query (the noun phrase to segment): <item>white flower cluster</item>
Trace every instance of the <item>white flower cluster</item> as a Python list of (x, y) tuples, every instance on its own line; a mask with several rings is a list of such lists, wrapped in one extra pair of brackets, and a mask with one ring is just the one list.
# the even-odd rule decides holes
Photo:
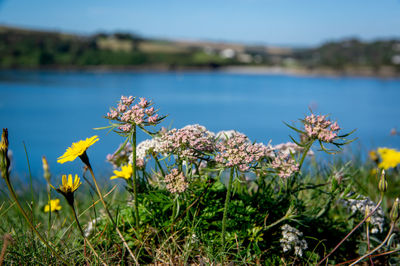
[[(145, 140), (139, 143), (136, 148), (136, 156), (137, 160), (145, 160), (146, 156), (150, 154), (152, 152), (158, 153), (162, 153), (162, 143), (161, 138), (157, 137), (153, 137), (155, 138)], [(129, 157), (129, 164), (132, 164), (132, 154), (130, 154)]]
[[(365, 215), (367, 207), (370, 213), (376, 206), (376, 204), (371, 200), (367, 197), (360, 195), (355, 199), (353, 199), (341, 200), (341, 201), (343, 205), (350, 208), (353, 214), (357, 212), (358, 212), (363, 215)], [(379, 232), (383, 232), (384, 219), (384, 215), (383, 211), (381, 207), (380, 207), (370, 216), (371, 232), (373, 234), (375, 234)]]
[(145, 140), (138, 144), (136, 152), (137, 152), (137, 157), (143, 159), (151, 152), (160, 153), (162, 152), (162, 148), (161, 145), (162, 143), (160, 138), (158, 137), (153, 137), (155, 138)]
[[(288, 156), (292, 154), (294, 155), (302, 152), (303, 150), (303, 148), (292, 142), (286, 142), (288, 143), (283, 143), (273, 146), (273, 150), (277, 151), (284, 155)], [(310, 149), (307, 154), (309, 156), (313, 156), (314, 154), (314, 152)]]
[(281, 227), (282, 233), (282, 237), (280, 240), (281, 246), (283, 250), (283, 252), (287, 252), (291, 250), (294, 250), (294, 254), (301, 257), (303, 254), (303, 250), (307, 249), (308, 247), (306, 240), (302, 239), (303, 233), (287, 224), (286, 224)]

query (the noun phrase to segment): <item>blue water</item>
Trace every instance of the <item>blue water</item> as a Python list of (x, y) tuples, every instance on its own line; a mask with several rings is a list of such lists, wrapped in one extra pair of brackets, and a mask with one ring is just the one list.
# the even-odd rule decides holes
[[(365, 150), (379, 146), (400, 148), (400, 136), (389, 136), (391, 128), (400, 128), (400, 80), (389, 80), (366, 78), (301, 77), (280, 75), (260, 75), (206, 72), (167, 73), (99, 72), (15, 71), (0, 71), (0, 126), (9, 128), (10, 147), (13, 152), (13, 172), (24, 176), (28, 170), (23, 144), (27, 145), (32, 171), (35, 176), (42, 176), (41, 156), (46, 154), (53, 172), (58, 174), (80, 171), (81, 164), (78, 160), (62, 165), (56, 164), (56, 158), (60, 156), (71, 143), (96, 134), (100, 136), (100, 140), (87, 151), (97, 173), (105, 175), (111, 171), (111, 167), (104, 163), (106, 155), (114, 150), (122, 140), (117, 134), (92, 130), (96, 127), (106, 126), (108, 122), (103, 117), (122, 95), (133, 95), (153, 99), (161, 114), (169, 115), (162, 125), (178, 127), (196, 123), (206, 126), (211, 131), (235, 129), (248, 135), (251, 140), (267, 143), (271, 139), (273, 144), (289, 141), (288, 135), (294, 133), (281, 122), (293, 122), (309, 113), (308, 108), (311, 107), (315, 113), (329, 113), (333, 119), (338, 121), (344, 132), (357, 128), (354, 136), (359, 138), (354, 146)], [(143, 139), (145, 135), (140, 135), (138, 139)]]

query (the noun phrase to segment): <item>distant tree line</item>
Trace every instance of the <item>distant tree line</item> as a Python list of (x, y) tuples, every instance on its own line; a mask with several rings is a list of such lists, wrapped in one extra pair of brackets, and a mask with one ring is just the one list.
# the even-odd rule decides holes
[[(138, 47), (141, 42), (149, 41), (138, 36), (125, 33), (120, 33), (108, 34), (102, 33), (91, 36), (85, 36), (71, 35), (48, 32), (30, 31), (8, 28), (0, 28), (0, 68), (32, 68), (54, 66), (62, 67), (75, 66), (134, 66), (163, 64), (169, 67), (182, 66), (214, 66), (235, 64), (235, 60), (221, 60), (221, 58), (204, 55), (201, 49), (175, 52), (143, 52)], [(130, 43), (131, 48), (121, 50), (112, 48), (113, 43), (117, 45), (123, 41)], [(101, 40), (106, 40), (110, 43), (109, 47), (101, 47)]]
[[(72, 67), (99, 66), (147, 66), (162, 65), (170, 68), (179, 67), (217, 67), (229, 65), (254, 65), (281, 66), (294, 66), (312, 69), (324, 67), (336, 70), (342, 70), (348, 68), (368, 68), (378, 71), (382, 68), (388, 67), (400, 73), (400, 40), (391, 40), (368, 42), (352, 39), (326, 43), (316, 48), (294, 49), (289, 53), (281, 54), (269, 54), (264, 47), (246, 47), (245, 52), (247, 62), (239, 61), (238, 57), (224, 58), (217, 53), (208, 53), (201, 44), (183, 49), (173, 49), (169, 51), (153, 49), (149, 50), (141, 49), (142, 45), (148, 44), (159, 45), (160, 41), (146, 39), (134, 34), (118, 32), (111, 34), (102, 33), (90, 36), (83, 36), (50, 32), (33, 31), (3, 27), (0, 27), (0, 68)], [(174, 47), (174, 43), (165, 41), (160, 44)]]
[(357, 39), (349, 39), (335, 42), (328, 42), (317, 48), (313, 49), (305, 49), (297, 51), (293, 56), (306, 67), (329, 67), (340, 70), (349, 67), (370, 67), (378, 71), (381, 67), (388, 66), (398, 68), (400, 71), (400, 40), (391, 40), (367, 42), (362, 42)]

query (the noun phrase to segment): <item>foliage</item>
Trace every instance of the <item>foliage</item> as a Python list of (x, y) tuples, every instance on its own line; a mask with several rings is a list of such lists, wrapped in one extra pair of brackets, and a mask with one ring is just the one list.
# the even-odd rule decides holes
[[(397, 236), (398, 205), (396, 185), (399, 179), (397, 168), (388, 169), (385, 176), (378, 168), (380, 157), (372, 161), (350, 160), (344, 156), (332, 155), (331, 164), (323, 164), (318, 158), (318, 153), (312, 153), (310, 148), (320, 148), (321, 152), (336, 153), (348, 142), (344, 138), (350, 134), (336, 134), (340, 127), (323, 116), (309, 116), (288, 127), (300, 134), (299, 139), (292, 138), (295, 143), (275, 146), (251, 142), (243, 134), (227, 131), (215, 134), (198, 125), (190, 125), (180, 129), (161, 129), (153, 133), (145, 128), (160, 123), (163, 117), (153, 120), (154, 113), (148, 110), (152, 103), (142, 98), (136, 105), (134, 97), (122, 97), (117, 107), (110, 110), (106, 117), (110, 122), (110, 128), (126, 139), (117, 152), (128, 158), (123, 159), (114, 155), (109, 159), (118, 158), (115, 167), (124, 167), (127, 161), (132, 168), (129, 175), (117, 180), (121, 186), (117, 189), (109, 187), (98, 192), (97, 183), (90, 165), (86, 146), (79, 156), (92, 176), (94, 181), (88, 180), (86, 170), (81, 174), (83, 184), (69, 191), (67, 200), (61, 200), (61, 207), (51, 212), (44, 212), (49, 199), (55, 199), (55, 192), (42, 187), (35, 192), (22, 189), (14, 195), (13, 190), (16, 180), (2, 164), (0, 207), (0, 234), (8, 234), (15, 240), (6, 246), (4, 260), (7, 264), (60, 264), (59, 256), (71, 264), (95, 263), (110, 264), (212, 264), (216, 263), (259, 264), (296, 264), (305, 265), (321, 263), (336, 264), (346, 261), (350, 263), (366, 255), (365, 261), (388, 264), (398, 261), (399, 240)], [(149, 141), (136, 144), (136, 130), (143, 130), (151, 136)], [(5, 133), (0, 146), (1, 161), (7, 157), (8, 139)], [(279, 175), (283, 167), (292, 167), (288, 164), (296, 164), (289, 175)], [(26, 222), (16, 207), (21, 207), (27, 213)], [(387, 178), (388, 190), (377, 185)], [(49, 172), (45, 173), (47, 182), (61, 183), (50, 179)], [(275, 164), (275, 160), (285, 160), (286, 164)], [(131, 142), (130, 153), (123, 152)], [(135, 116), (126, 116), (133, 113), (128, 110), (136, 110)], [(223, 160), (215, 159), (223, 152)], [(348, 240), (337, 245), (343, 238)], [(72, 176), (67, 185), (72, 185)], [(47, 164), (44, 171), (50, 171)], [(139, 168), (137, 161), (142, 160)]]

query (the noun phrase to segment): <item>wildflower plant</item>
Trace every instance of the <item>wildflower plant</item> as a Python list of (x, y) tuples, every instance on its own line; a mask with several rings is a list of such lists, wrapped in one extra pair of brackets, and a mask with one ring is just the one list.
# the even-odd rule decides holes
[[(308, 152), (314, 142), (317, 141), (322, 151), (324, 151), (330, 154), (334, 154), (341, 150), (341, 147), (350, 143), (356, 139), (349, 140), (345, 139), (352, 134), (355, 130), (351, 131), (350, 133), (339, 135), (340, 128), (337, 122), (332, 122), (328, 117), (328, 115), (316, 115), (312, 114), (300, 120), (303, 125), (302, 130), (285, 123), (288, 127), (294, 130), (299, 133), (302, 138), (302, 141), (297, 141), (291, 136), (292, 141), (296, 143), (299, 147), (303, 147)], [(324, 143), (333, 145), (336, 149), (329, 148), (329, 149), (325, 147)], [(302, 164), (300, 161), (300, 165)]]
[[(121, 145), (121, 151), (129, 140), (132, 148), (132, 182), (134, 198), (135, 220), (136, 227), (139, 228), (139, 217), (137, 189), (138, 182), (137, 181), (137, 154), (136, 150), (137, 146), (137, 128), (138, 128), (152, 136), (155, 132), (151, 132), (145, 128), (151, 126), (155, 126), (161, 122), (166, 116), (159, 116), (158, 111), (153, 107), (153, 103), (144, 98), (140, 98), (137, 102), (136, 97), (130, 96), (121, 96), (121, 97), (116, 107), (111, 107), (105, 118), (109, 120), (110, 126), (96, 129), (109, 129), (126, 138), (125, 142)], [(119, 149), (116, 153), (119, 153)]]
[[(86, 150), (100, 139), (96, 135), (74, 143), (69, 147), (63, 155), (58, 158), (57, 162), (61, 164), (70, 161), (74, 161), (78, 156), (89, 170), (95, 185), (96, 191), (103, 205), (110, 220), (115, 228), (125, 247), (128, 251), (131, 257), (135, 260), (135, 258), (125, 239), (120, 231), (116, 225), (114, 219), (105, 202), (101, 191), (91, 165)], [(67, 179), (63, 175), (62, 184), (59, 189), (55, 189), (65, 196), (70, 206), (73, 207), (73, 200), (74, 202), (73, 192), (80, 186), (80, 182), (79, 177), (75, 176), (74, 182), (72, 180), (72, 176)], [(76, 215), (74, 208), (73, 208), (75, 219)], [(79, 225), (81, 233), (83, 231)], [(84, 233), (81, 234), (84, 235)]]

